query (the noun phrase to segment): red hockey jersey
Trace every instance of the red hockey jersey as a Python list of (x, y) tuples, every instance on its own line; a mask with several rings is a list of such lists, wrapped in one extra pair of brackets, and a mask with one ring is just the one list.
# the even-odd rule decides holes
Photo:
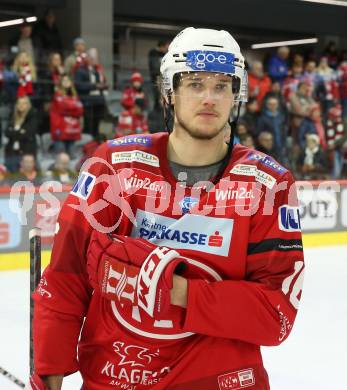
[[(292, 328), (300, 300), (304, 263), (295, 187), (291, 174), (268, 156), (240, 145), (235, 145), (229, 162), (220, 180), (212, 185), (203, 181), (190, 188), (172, 175), (167, 158), (168, 134), (158, 133), (153, 135), (129, 136), (109, 141), (100, 147), (92, 160), (82, 167), (80, 175), (60, 213), (50, 264), (45, 271), (35, 295), (34, 335), (35, 367), (38, 374), (43, 375), (81, 371), (85, 390), (120, 389), (170, 389), (174, 390), (269, 389), (267, 374), (263, 366), (260, 345), (277, 345), (287, 338)], [(92, 291), (86, 271), (86, 251), (92, 229), (144, 238), (158, 244), (174, 248), (187, 258), (188, 299), (186, 310), (172, 305), (166, 320), (155, 321), (139, 308), (102, 299), (98, 291)], [(134, 281), (115, 276), (120, 279), (118, 292), (123, 298), (133, 300), (129, 289)]]

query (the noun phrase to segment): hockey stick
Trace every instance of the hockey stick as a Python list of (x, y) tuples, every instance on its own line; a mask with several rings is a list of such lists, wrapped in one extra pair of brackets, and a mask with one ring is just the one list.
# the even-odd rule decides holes
[(34, 301), (32, 295), (36, 288), (41, 278), (41, 229), (37, 228), (34, 228), (29, 231), (30, 251), (30, 350), (29, 354), (30, 370), (30, 376), (34, 371), (33, 348), (33, 325)]
[(24, 388), (25, 388), (25, 384), (19, 379), (0, 366), (0, 373), (3, 375), (8, 379), (19, 386), (19, 387)]

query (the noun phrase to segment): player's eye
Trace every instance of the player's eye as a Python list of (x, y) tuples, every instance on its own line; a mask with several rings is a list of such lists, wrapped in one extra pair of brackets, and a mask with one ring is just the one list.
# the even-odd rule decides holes
[(217, 91), (223, 92), (228, 90), (229, 89), (229, 85), (224, 83), (220, 83), (222, 84), (217, 84), (215, 88), (216, 88)]
[(192, 89), (197, 90), (201, 89), (203, 87), (202, 83), (198, 82), (190, 82), (188, 85), (188, 87)]

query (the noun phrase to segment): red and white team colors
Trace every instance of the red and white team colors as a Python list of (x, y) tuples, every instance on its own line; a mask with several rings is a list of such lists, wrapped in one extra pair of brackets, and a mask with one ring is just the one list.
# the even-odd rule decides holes
[[(224, 173), (212, 187), (203, 181), (190, 188), (173, 177), (166, 155), (168, 134), (158, 133), (154, 135), (130, 136), (109, 141), (100, 147), (88, 166), (84, 166), (60, 213), (50, 265), (46, 269), (35, 295), (34, 340), (36, 372), (40, 375), (81, 372), (85, 390), (122, 389), (222, 390), (239, 389), (262, 390), (269, 389), (268, 376), (262, 364), (260, 345), (272, 346), (282, 343), (291, 332), (300, 300), (304, 266), (300, 224), (295, 188), (291, 174), (267, 155), (236, 144)], [(117, 292), (121, 299), (112, 301), (102, 298), (98, 290), (93, 291), (88, 279), (86, 253), (93, 229), (147, 239), (157, 245), (173, 248), (186, 258), (189, 265), (184, 275), (188, 280), (188, 300), (186, 310), (172, 305), (166, 319), (155, 320), (139, 307), (119, 303), (126, 299), (133, 300), (131, 292), (132, 281), (120, 274)]]

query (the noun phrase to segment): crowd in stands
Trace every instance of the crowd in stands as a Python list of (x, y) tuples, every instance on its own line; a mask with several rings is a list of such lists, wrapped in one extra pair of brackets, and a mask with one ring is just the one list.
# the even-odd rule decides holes
[(347, 176), (347, 51), (338, 52), (336, 47), (332, 42), (320, 56), (311, 56), (307, 58), (297, 52), (290, 56), (290, 48), (281, 46), (269, 59), (265, 64), (256, 60), (249, 65), (249, 99), (246, 105), (246, 109), (240, 120), (237, 132), (240, 143), (250, 145), (249, 135), (252, 137), (255, 148), (272, 156), (281, 163), (294, 171), (297, 179), (339, 179)]
[[(157, 86), (161, 59), (167, 51), (169, 42), (159, 41), (158, 46), (150, 51), (148, 57), (150, 90), (144, 90), (145, 78), (136, 68), (121, 93), (120, 103), (122, 108), (116, 117), (111, 117), (112, 129), (108, 134), (101, 130), (101, 123), (109, 115), (106, 102), (107, 95), (112, 87), (106, 78), (97, 48), (90, 48), (80, 36), (73, 41), (73, 51), (64, 58), (62, 44), (54, 13), (49, 10), (42, 20), (34, 24), (25, 23), (19, 26), (18, 34), (3, 48), (0, 64), (0, 185), (8, 185), (18, 180), (28, 180), (36, 185), (48, 180), (57, 180), (65, 184), (73, 184), (83, 162), (90, 157), (101, 143), (110, 138), (165, 130), (162, 104)], [(297, 179), (338, 179), (347, 177), (347, 51), (338, 50), (335, 44), (331, 42), (324, 52), (306, 57), (286, 47), (281, 47), (264, 62), (254, 61), (248, 64), (249, 84), (249, 100), (241, 112), (235, 134), (234, 141), (268, 154), (293, 171)], [(228, 140), (229, 127), (225, 133)], [(42, 140), (48, 140), (48, 147)]]

